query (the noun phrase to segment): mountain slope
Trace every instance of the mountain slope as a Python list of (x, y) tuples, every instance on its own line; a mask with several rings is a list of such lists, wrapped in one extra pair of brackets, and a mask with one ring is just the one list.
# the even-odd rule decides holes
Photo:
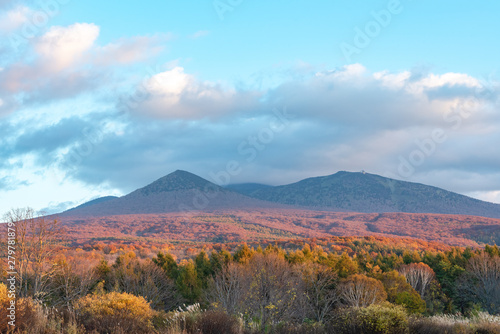
[(179, 170), (157, 180), (156, 181), (125, 196), (108, 200), (104, 202), (93, 203), (86, 203), (76, 208), (64, 212), (59, 216), (102, 216), (132, 214), (145, 214), (175, 212), (188, 212), (207, 211), (221, 209), (250, 208), (260, 208), (281, 207), (282, 205), (263, 201), (245, 196), (236, 192), (223, 188), (189, 172)]
[(240, 184), (231, 184), (224, 187), (227, 189), (229, 189), (237, 192), (244, 195), (249, 196), (258, 190), (271, 187), (273, 186), (263, 184), (255, 183), (242, 183)]
[(496, 218), (500, 218), (500, 205), (482, 201), (434, 187), (416, 183), (395, 180), (372, 174), (347, 172), (342, 171), (332, 175), (326, 176), (309, 178), (292, 184), (258, 189), (248, 195), (262, 200), (285, 204), (325, 210), (360, 212), (397, 212), (420, 213), (459, 214), (482, 216)]
[(101, 197), (84, 203), (76, 207), (71, 209), (71, 210), (84, 208), (90, 206), (97, 204), (106, 202), (110, 200), (111, 200), (119, 198), (115, 196), (104, 196), (106, 197)]

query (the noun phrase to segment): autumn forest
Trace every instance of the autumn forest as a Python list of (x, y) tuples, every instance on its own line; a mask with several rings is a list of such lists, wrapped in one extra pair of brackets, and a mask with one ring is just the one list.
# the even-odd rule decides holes
[[(68, 242), (64, 226), (56, 220), (35, 216), (31, 209), (12, 210), (7, 217), (16, 224), (18, 252), (17, 333), (310, 333), (497, 333), (500, 329), (500, 251), (497, 246), (459, 247), (416, 239), (372, 236), (358, 237), (323, 237), (304, 239), (281, 239), (226, 243), (162, 243), (152, 244), (108, 240), (77, 247)], [(6, 331), (10, 285), (0, 284), (2, 330)], [(8, 282), (8, 268), (3, 267), (3, 282)]]

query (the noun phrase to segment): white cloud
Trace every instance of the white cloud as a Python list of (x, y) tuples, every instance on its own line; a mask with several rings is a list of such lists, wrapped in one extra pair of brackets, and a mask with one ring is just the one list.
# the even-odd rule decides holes
[(430, 74), (424, 77), (419, 80), (414, 82), (410, 82), (405, 85), (406, 90), (414, 94), (421, 94), (427, 91), (441, 88), (458, 87), (456, 86), (465, 87), (471, 89), (476, 89), (481, 88), (481, 84), (479, 80), (473, 77), (466, 74), (461, 73), (457, 73), (449, 72), (451, 73), (440, 74), (442, 75), (434, 74)]
[(120, 39), (103, 46), (96, 44), (101, 29), (96, 25), (91, 23), (76, 23), (68, 26), (53, 26), (42, 35), (31, 40), (32, 48), (21, 58), (14, 56), (10, 62), (5, 63), (0, 71), (0, 99), (4, 100), (4, 105), (0, 107), (0, 116), (12, 113), (15, 108), (29, 105), (34, 102), (56, 100), (80, 95), (88, 92), (97, 90), (103, 86), (111, 87), (119, 83), (114, 76), (127, 66), (155, 56), (162, 50), (164, 42), (171, 37), (167, 34), (151, 36), (138, 36)]
[(500, 190), (496, 191), (482, 192), (473, 192), (469, 194), (470, 196), (486, 201), (500, 204)]
[(245, 92), (241, 93), (232, 88), (228, 88), (216, 83), (198, 80), (195, 76), (185, 73), (182, 67), (177, 66), (172, 69), (157, 74), (148, 79), (139, 89), (143, 89), (148, 98), (141, 102), (136, 111), (142, 114), (160, 118), (175, 119), (197, 119), (218, 117), (242, 110), (247, 110), (258, 103), (255, 93), (249, 92)]
[(53, 71), (59, 71), (69, 67), (80, 61), (84, 55), (93, 45), (99, 34), (99, 27), (94, 24), (82, 23), (77, 23), (66, 27), (57, 26), (49, 28), (49, 31), (42, 36), (35, 42), (34, 47), (36, 51), (41, 58), (45, 65), (50, 67)]
[(393, 74), (386, 71), (377, 72), (372, 75), (377, 80), (378, 80), (386, 87), (396, 89), (400, 89), (404, 87), (407, 83), (411, 76), (411, 72), (407, 71), (404, 71), (400, 73)]
[(456, 85), (461, 85), (469, 87), (480, 87), (480, 82), (475, 78), (466, 74), (460, 73), (456, 73), (450, 72), (452, 73), (446, 73), (441, 75), (431, 74), (419, 81), (419, 84), (423, 87), (428, 88), (432, 88), (449, 85), (451, 86)]
[(153, 57), (163, 50), (163, 43), (170, 39), (170, 35), (157, 36), (137, 36), (129, 38), (123, 38), (115, 42), (106, 45), (97, 49), (95, 53), (94, 63), (105, 66), (134, 63), (140, 61)]
[(0, 32), (9, 33), (19, 28), (24, 24), (29, 21), (29, 17), (33, 12), (29, 7), (23, 6), (19, 6), (15, 8), (6, 12), (2, 15), (0, 15)]
[(195, 80), (193, 76), (188, 74), (184, 73), (184, 68), (180, 67), (176, 67), (172, 69), (155, 75), (149, 79), (147, 84), (150, 89), (151, 93), (162, 96), (161, 95), (169, 97), (176, 97), (174, 102), (177, 102), (182, 92), (191, 87), (188, 86), (195, 84)]

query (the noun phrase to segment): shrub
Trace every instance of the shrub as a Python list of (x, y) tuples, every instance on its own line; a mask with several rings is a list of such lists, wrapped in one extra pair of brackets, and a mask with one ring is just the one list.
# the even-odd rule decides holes
[[(27, 298), (18, 298), (16, 301), (16, 314), (15, 323), (16, 325), (14, 333), (45, 334), (50, 334), (63, 333), (72, 334), (85, 333), (84, 328), (78, 326), (74, 318), (70, 312), (60, 312), (56, 309), (47, 307), (29, 297)], [(8, 300), (5, 285), (0, 284), (0, 316), (2, 317), (0, 323), (0, 333), (7, 333), (7, 321), (11, 319), (6, 318), (6, 311)]]
[(0, 284), (0, 320), (1, 318), (0, 327), (0, 332), (6, 331), (7, 327), (7, 321), (4, 319), (8, 319), (7, 316), (7, 308), (9, 305), (9, 300), (7, 296), (7, 288), (5, 284), (1, 283)]
[(277, 326), (272, 333), (279, 334), (325, 334), (326, 332), (324, 327), (320, 323), (306, 324), (308, 323), (298, 324), (294, 324), (282, 323)]
[(220, 311), (206, 311), (208, 312), (203, 312), (197, 322), (197, 328), (201, 333), (206, 334), (218, 334), (222, 333), (227, 334), (236, 334), (240, 332), (240, 325), (238, 320), (224, 312)]
[(107, 294), (96, 294), (88, 295), (78, 300), (75, 304), (75, 310), (79, 319), (84, 325), (87, 330), (107, 333), (122, 330), (135, 333), (144, 333), (153, 329), (152, 320), (156, 313), (155, 311), (151, 309), (150, 305), (143, 297), (139, 297), (126, 293), (111, 292)]
[[(37, 303), (30, 298), (22, 298), (16, 300), (15, 324), (17, 329), (23, 331), (30, 330), (30, 333), (41, 333), (46, 326), (47, 328), (48, 320), (48, 310), (41, 305)], [(0, 314), (2, 321), (1, 320), (0, 332), (6, 331), (7, 327), (7, 322), (11, 320), (7, 318), (7, 309), (10, 299), (7, 298), (7, 291), (4, 284), (0, 284)]]
[(404, 306), (409, 313), (421, 313), (425, 312), (426, 308), (425, 300), (424, 302), (415, 290), (411, 291), (412, 292), (405, 291), (398, 293), (394, 301), (395, 304)]
[(375, 334), (399, 334), (408, 332), (408, 318), (406, 313), (404, 307), (397, 305), (393, 305), (387, 302), (378, 305), (374, 304), (364, 308), (353, 308), (340, 310), (332, 322), (332, 328), (335, 333), (358, 334), (366, 333)]
[(475, 316), (467, 318), (457, 315), (446, 315), (427, 317), (416, 317), (410, 319), (410, 333), (421, 334), (435, 334), (448, 333), (453, 334), (457, 333), (472, 334), (496, 334), (500, 333), (500, 317), (496, 316), (492, 316), (486, 313), (480, 313)]
[(404, 308), (400, 306), (387, 303), (380, 305), (371, 305), (366, 308), (360, 310), (360, 317), (363, 324), (368, 330), (369, 333), (403, 333), (407, 331), (408, 325), (408, 319)]
[(187, 306), (184, 305), (184, 309), (180, 306), (178, 310), (167, 313), (165, 319), (165, 323), (170, 333), (193, 333), (197, 331), (197, 323), (203, 311), (202, 311), (199, 303)]

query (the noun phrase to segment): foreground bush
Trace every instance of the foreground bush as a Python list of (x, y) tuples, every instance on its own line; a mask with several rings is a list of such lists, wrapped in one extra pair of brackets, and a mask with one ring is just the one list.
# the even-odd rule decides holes
[[(32, 334), (45, 333), (55, 333), (55, 330), (63, 326), (64, 319), (59, 315), (55, 314), (54, 310), (47, 308), (36, 302), (31, 298), (20, 298), (16, 300), (15, 309), (15, 333), (28, 333)], [(13, 330), (14, 328), (8, 325), (8, 321), (11, 321), (12, 319), (7, 318), (10, 301), (7, 288), (5, 284), (0, 283), (0, 333), (7, 333), (8, 329)], [(71, 327), (76, 327), (72, 322)]]
[(139, 297), (126, 293), (111, 292), (106, 294), (96, 294), (88, 295), (78, 300), (75, 305), (75, 310), (78, 315), (79, 321), (90, 331), (94, 330), (100, 333), (110, 333), (119, 332), (124, 330), (130, 333), (147, 333), (153, 330), (152, 320), (156, 313), (149, 304), (143, 297)]
[(7, 328), (7, 323), (6, 312), (5, 302), (6, 298), (1, 297), (3, 290), (0, 284), (0, 317), (0, 333), (12, 333), (35, 334), (56, 334), (60, 333), (69, 334), (81, 334), (86, 333), (83, 327), (78, 325), (70, 312), (60, 312), (53, 308), (46, 307), (30, 298), (19, 298), (16, 302), (16, 311), (15, 328), (11, 327)]
[(301, 324), (279, 324), (271, 333), (278, 334), (325, 334), (330, 333), (325, 327), (319, 323), (314, 323), (310, 324), (305, 323)]
[(7, 314), (7, 308), (9, 305), (9, 300), (7, 296), (7, 288), (5, 284), (1, 283), (0, 284), (0, 332), (6, 331), (7, 327), (7, 319), (8, 321)]
[(219, 311), (208, 311), (202, 313), (197, 322), (197, 328), (201, 333), (206, 334), (218, 334), (222, 333), (227, 334), (236, 334), (240, 333), (240, 324), (238, 320), (231, 316), (226, 313)]
[(166, 314), (164, 322), (166, 328), (166, 333), (172, 334), (183, 333), (194, 333), (198, 331), (198, 322), (203, 312), (201, 309), (200, 304), (195, 304), (187, 306), (181, 307), (177, 310), (169, 312)]
[(353, 308), (340, 310), (332, 322), (332, 328), (334, 333), (357, 334), (399, 334), (408, 332), (408, 318), (406, 313), (404, 307), (397, 305), (393, 305), (389, 303), (384, 303), (378, 305), (374, 304), (364, 308)]
[(478, 315), (471, 318), (467, 318), (459, 316), (449, 315), (445, 315), (429, 317), (419, 317), (410, 319), (410, 333), (419, 334), (452, 334), (456, 333), (471, 334), (496, 334), (500, 333), (500, 316), (492, 316), (486, 313), (479, 313)]

